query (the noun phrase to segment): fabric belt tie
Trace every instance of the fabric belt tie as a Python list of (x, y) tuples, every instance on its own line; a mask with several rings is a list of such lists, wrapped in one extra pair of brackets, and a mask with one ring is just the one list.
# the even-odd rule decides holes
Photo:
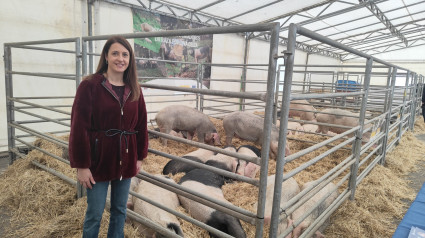
[(116, 129), (108, 129), (110, 130), (102, 131), (103, 132), (104, 132), (106, 136), (111, 137), (116, 135), (120, 135), (119, 142), (120, 153), (121, 153), (122, 137), (124, 136), (126, 147), (126, 153), (128, 153), (128, 142), (127, 135), (137, 134), (139, 132), (137, 131), (128, 131)]

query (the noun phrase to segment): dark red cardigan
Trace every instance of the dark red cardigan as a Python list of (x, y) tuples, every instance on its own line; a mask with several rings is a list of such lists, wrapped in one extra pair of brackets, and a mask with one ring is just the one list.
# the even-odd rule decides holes
[[(69, 151), (70, 163), (72, 168), (90, 168), (95, 181), (106, 181), (123, 178), (130, 178), (136, 175), (136, 161), (144, 159), (147, 155), (148, 146), (147, 115), (144, 98), (142, 92), (138, 101), (131, 101), (131, 92), (128, 86), (125, 87), (123, 107), (121, 108), (118, 98), (111, 85), (102, 74), (95, 74), (91, 79), (83, 80), (77, 89), (71, 115), (71, 129), (69, 141)], [(137, 134), (119, 135), (120, 131), (132, 132), (137, 131)], [(118, 129), (115, 131), (105, 132), (110, 129)], [(128, 146), (128, 153), (125, 151)]]

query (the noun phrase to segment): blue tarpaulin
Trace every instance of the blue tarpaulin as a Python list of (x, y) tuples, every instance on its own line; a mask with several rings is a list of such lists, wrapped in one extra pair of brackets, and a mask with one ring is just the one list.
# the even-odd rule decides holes
[(425, 230), (425, 182), (421, 188), (415, 199), (409, 208), (393, 235), (393, 238), (408, 238), (410, 231), (413, 227), (421, 228), (419, 229)]

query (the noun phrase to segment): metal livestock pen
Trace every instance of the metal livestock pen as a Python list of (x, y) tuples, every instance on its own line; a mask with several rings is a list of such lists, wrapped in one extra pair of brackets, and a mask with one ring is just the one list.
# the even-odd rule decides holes
[[(279, 148), (276, 160), (274, 197), (269, 237), (283, 237), (293, 231), (292, 225), (278, 235), (278, 225), (331, 181), (338, 186), (320, 200), (324, 201), (332, 192), (339, 190), (339, 195), (325, 211), (307, 228), (301, 237), (310, 237), (347, 198), (354, 198), (356, 187), (377, 163), (385, 163), (385, 154), (398, 143), (403, 133), (412, 128), (419, 108), (424, 77), (336, 42), (296, 25), (290, 26), (288, 45), (283, 57), (285, 61), (283, 65), (278, 65), (279, 53), (279, 23), (262, 24), (123, 34), (128, 39), (138, 38), (257, 32), (269, 32), (270, 36), (268, 64), (195, 64), (198, 68), (195, 88), (164, 85), (168, 82), (188, 79), (176, 78), (162, 79), (162, 85), (155, 84), (153, 78), (140, 77), (142, 87), (147, 91), (156, 90), (154, 94), (144, 93), (150, 118), (154, 117), (161, 107), (171, 104), (185, 104), (195, 107), (211, 117), (222, 118), (230, 112), (240, 110), (264, 113), (264, 139), (260, 158), (244, 156), (215, 147), (164, 134), (151, 129), (150, 134), (221, 153), (251, 162), (261, 166), (259, 178), (252, 179), (202, 164), (193, 162), (181, 157), (150, 148), (149, 153), (170, 159), (186, 162), (203, 169), (258, 187), (257, 208), (255, 212), (206, 196), (195, 191), (155, 177), (147, 172), (140, 172), (137, 177), (240, 219), (255, 227), (255, 237), (263, 237), (267, 179), (269, 169), (270, 135), (273, 123), (280, 118)], [(39, 150), (65, 163), (69, 162), (31, 143), (36, 138), (42, 138), (67, 149), (67, 143), (48, 134), (68, 134), (70, 110), (73, 95), (30, 95), (13, 95), (13, 77), (40, 77), (44, 79), (69, 79), (73, 86), (78, 85), (82, 77), (92, 72), (96, 53), (89, 50), (88, 43), (106, 40), (110, 35), (30, 42), (7, 43), (4, 48), (5, 56), (6, 90), (9, 152), (11, 163), (17, 157), (24, 157), (19, 147)], [(288, 120), (317, 125), (339, 127), (335, 125), (288, 118), (290, 101), (305, 99), (318, 108), (341, 108), (355, 112), (359, 125), (333, 137), (315, 132), (309, 134), (324, 136), (320, 142), (288, 136)], [(301, 35), (338, 48), (366, 59), (365, 65), (294, 65), (296, 35)], [(42, 52), (48, 54), (69, 55), (69, 64), (75, 66), (75, 71), (67, 73), (46, 73), (21, 71), (12, 66), (12, 49), (17, 50)], [(281, 188), (283, 182), (304, 172), (333, 153), (341, 150), (350, 152), (346, 157), (315, 180), (314, 186), (308, 187), (281, 207), (280, 198), (284, 192)], [(229, 237), (229, 235), (179, 212), (174, 211), (131, 191), (131, 194), (202, 228), (219, 237)], [(212, 70), (217, 69), (235, 70), (241, 73), (241, 78), (210, 78), (211, 88), (204, 88), (202, 83), (205, 66), (211, 66)], [(133, 211), (127, 211), (130, 217), (170, 237), (179, 237)], [(54, 174), (76, 186), (79, 197), (84, 194), (83, 189), (73, 180), (34, 161), (33, 164)], [(284, 149), (288, 138), (290, 143), (300, 141), (308, 145), (292, 154), (285, 156)], [(355, 80), (357, 84), (354, 91), (343, 91), (334, 84), (339, 80)], [(305, 215), (294, 221), (294, 226), (298, 225), (314, 210), (310, 209)], [(60, 99), (60, 104), (49, 105), (33, 102), (39, 100), (46, 100), (50, 103)], [(370, 140), (362, 145), (362, 138), (365, 133), (371, 133)], [(289, 170), (284, 166), (298, 161), (303, 161)], [(60, 130), (46, 131), (52, 124), (60, 126)], [(319, 154), (307, 159), (306, 155), (316, 150)], [(265, 80), (258, 79), (257, 73), (267, 75)], [(327, 79), (322, 82), (314, 79), (318, 75)], [(42, 115), (41, 110), (49, 111), (49, 116)], [(396, 86), (396, 81), (402, 81), (404, 86)], [(56, 46), (66, 44), (65, 49)], [(25, 116), (38, 118), (28, 120)], [(384, 83), (374, 84), (375, 80)], [(69, 110), (57, 109), (63, 107)], [(41, 47), (34, 45), (48, 45)]]

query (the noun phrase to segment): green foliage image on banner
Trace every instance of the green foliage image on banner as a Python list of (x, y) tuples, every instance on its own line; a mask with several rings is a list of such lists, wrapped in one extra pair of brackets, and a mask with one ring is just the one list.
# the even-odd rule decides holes
[[(161, 25), (159, 16), (152, 14), (146, 14), (144, 11), (143, 14), (138, 13), (139, 11), (133, 8), (133, 26), (134, 32), (148, 32), (161, 30)], [(134, 39), (135, 44), (142, 46), (156, 53), (159, 53), (162, 41), (162, 37), (150, 37), (148, 38), (138, 38)]]

